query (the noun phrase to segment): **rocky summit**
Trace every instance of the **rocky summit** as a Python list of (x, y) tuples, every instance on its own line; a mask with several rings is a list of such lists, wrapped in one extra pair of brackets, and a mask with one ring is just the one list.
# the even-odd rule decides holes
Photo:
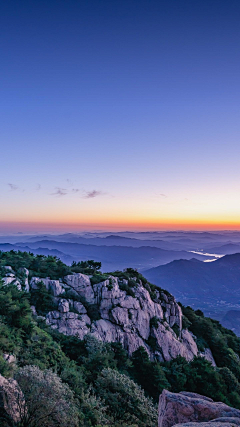
[[(215, 365), (210, 349), (199, 352), (194, 335), (186, 329), (182, 329), (182, 310), (173, 296), (166, 291), (154, 289), (154, 293), (146, 288), (146, 284), (136, 277), (130, 280), (124, 279), (110, 275), (105, 280), (95, 283), (89, 275), (78, 273), (67, 275), (61, 280), (52, 280), (48, 278), (33, 277), (28, 284), (28, 273), (25, 269), (25, 289), (31, 292), (38, 289), (39, 285), (43, 285), (52, 296), (54, 309), (46, 313), (45, 318), (47, 324), (65, 335), (76, 336), (81, 340), (89, 334), (104, 342), (120, 342), (130, 355), (141, 346), (145, 348), (151, 358), (161, 362), (168, 361), (180, 355), (189, 361), (199, 354)], [(19, 286), (20, 282), (11, 268), (7, 268), (5, 283), (14, 282)], [(32, 306), (33, 313), (37, 316), (39, 315), (35, 306)]]

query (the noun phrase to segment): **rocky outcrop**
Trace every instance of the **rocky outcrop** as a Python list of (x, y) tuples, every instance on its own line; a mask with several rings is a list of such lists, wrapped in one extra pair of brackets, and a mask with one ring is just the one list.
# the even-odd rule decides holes
[[(52, 296), (55, 309), (46, 314), (46, 323), (63, 334), (75, 336), (82, 340), (85, 335), (89, 334), (104, 342), (120, 342), (130, 355), (141, 346), (145, 348), (151, 358), (161, 361), (169, 361), (179, 355), (183, 356), (189, 361), (198, 354), (214, 362), (210, 350), (203, 354), (199, 353), (194, 337), (188, 330), (182, 330), (182, 311), (172, 295), (159, 289), (149, 293), (150, 289), (145, 286), (141, 281), (134, 278), (130, 281), (109, 275), (108, 279), (98, 283), (92, 284), (90, 276), (79, 273), (75, 273), (67, 276), (62, 280), (51, 280), (50, 278), (32, 277), (29, 288), (28, 276), (29, 272), (25, 269), (19, 269), (16, 275), (10, 266), (6, 268), (5, 284), (14, 283), (19, 287), (30, 291), (38, 289), (40, 284), (44, 285)], [(34, 306), (31, 306), (34, 316), (39, 317)]]
[(159, 412), (158, 427), (170, 427), (178, 425), (194, 427), (196, 425), (201, 426), (200, 422), (203, 422), (202, 426), (207, 425), (210, 427), (218, 426), (224, 425), (225, 427), (229, 421), (232, 427), (235, 424), (240, 426), (240, 410), (231, 407), (221, 402), (215, 402), (211, 399), (207, 397), (194, 393), (187, 392), (173, 393), (164, 389), (159, 399)]
[(51, 280), (50, 278), (46, 278), (32, 277), (30, 284), (30, 288), (33, 289), (38, 289), (39, 284), (42, 283), (44, 284), (46, 288), (53, 296), (57, 296), (63, 293), (65, 290), (62, 283), (61, 284), (59, 280)]
[[(89, 276), (78, 273), (66, 276), (62, 285), (58, 281), (42, 280), (46, 287), (55, 295), (54, 301), (58, 309), (46, 314), (46, 322), (52, 327), (67, 335), (74, 335), (82, 339), (85, 335), (89, 334), (104, 342), (120, 342), (130, 355), (141, 346), (145, 348), (151, 358), (156, 358), (161, 361), (167, 361), (180, 355), (191, 361), (198, 353), (198, 349), (192, 334), (186, 330), (182, 330), (182, 314), (181, 309), (172, 295), (160, 291), (156, 291), (156, 297), (152, 299), (147, 289), (139, 281), (132, 289), (130, 296), (125, 289), (129, 282), (125, 279), (121, 281), (115, 277), (111, 276), (105, 281), (92, 285)], [(55, 289), (59, 284), (61, 287), (61, 295), (53, 291), (53, 282), (55, 282)], [(30, 285), (34, 288), (41, 278), (33, 278)], [(67, 298), (62, 298), (65, 292)]]
[(16, 285), (19, 290), (24, 290), (29, 291), (29, 284), (28, 280), (29, 272), (26, 268), (21, 268), (18, 270), (18, 274), (15, 273), (11, 266), (4, 266), (5, 272), (5, 277), (3, 277), (3, 284), (6, 285), (12, 284)]
[[(191, 360), (198, 352), (196, 344), (191, 334), (187, 331), (182, 331), (182, 316), (181, 309), (172, 296), (157, 292), (156, 298), (153, 302), (147, 289), (140, 283), (133, 287), (132, 292), (135, 296), (129, 295), (122, 288), (121, 284), (128, 285), (128, 281), (124, 278), (124, 283), (115, 277), (111, 276), (105, 281), (92, 285), (89, 276), (79, 273), (67, 276), (64, 280), (65, 290), (71, 291), (71, 299), (54, 299), (58, 306), (58, 309), (47, 314), (46, 319), (47, 324), (65, 334), (70, 335), (75, 335), (82, 339), (86, 334), (90, 334), (105, 342), (120, 342), (130, 355), (140, 346), (144, 347), (151, 357), (155, 357), (162, 361), (169, 360), (178, 355), (184, 356), (187, 360)], [(179, 338), (170, 327), (175, 325), (179, 329)], [(52, 285), (45, 278), (44, 283), (49, 290)], [(35, 286), (39, 278), (34, 278), (30, 286)], [(75, 297), (80, 301), (74, 301)], [(95, 315), (91, 316), (93, 310)]]
[(0, 411), (2, 416), (8, 416), (16, 423), (20, 422), (21, 417), (20, 416), (20, 410), (24, 407), (25, 403), (23, 394), (18, 384), (15, 380), (11, 379), (7, 379), (0, 375)]

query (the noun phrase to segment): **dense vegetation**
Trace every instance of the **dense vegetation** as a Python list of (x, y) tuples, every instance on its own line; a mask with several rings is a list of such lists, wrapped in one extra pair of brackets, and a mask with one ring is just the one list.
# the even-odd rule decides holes
[[(203, 394), (231, 405), (240, 408), (240, 339), (231, 331), (224, 328), (216, 321), (204, 317), (201, 311), (195, 311), (188, 307), (182, 307), (184, 315), (184, 324), (197, 338), (199, 349), (210, 348), (217, 363), (216, 369), (201, 356), (188, 363), (182, 356), (165, 364), (150, 360), (146, 351), (141, 347), (129, 358), (126, 352), (119, 343), (103, 343), (90, 336), (81, 341), (75, 337), (64, 336), (46, 326), (44, 320), (34, 317), (30, 307), (33, 302), (38, 307), (38, 312), (44, 314), (47, 308), (51, 309), (52, 299), (43, 285), (37, 291), (30, 293), (18, 290), (15, 285), (4, 286), (0, 282), (0, 373), (6, 377), (15, 376), (22, 388), (26, 397), (38, 395), (38, 387), (44, 387), (45, 393), (41, 398), (47, 402), (49, 390), (55, 390), (56, 401), (60, 389), (63, 393), (61, 406), (62, 412), (53, 414), (48, 426), (62, 426), (69, 425), (69, 413), (71, 413), (72, 426), (99, 427), (108, 426), (149, 427), (156, 426), (156, 404), (163, 387), (175, 392), (186, 390)], [(101, 274), (99, 264), (92, 261), (74, 264), (70, 268), (54, 257), (35, 256), (27, 253), (3, 252), (0, 255), (0, 271), (3, 275), (3, 265), (10, 265), (17, 272), (21, 273), (23, 267), (28, 268), (31, 276), (37, 275), (44, 277), (58, 278), (75, 271), (92, 274), (95, 281), (107, 276)], [(153, 299), (156, 288), (132, 268), (124, 272), (115, 272), (114, 275), (129, 280), (127, 291), (131, 292), (139, 279), (151, 293)], [(5, 353), (15, 355), (18, 363), (10, 365), (2, 358)], [(17, 425), (21, 427), (33, 425), (38, 427), (38, 423), (32, 424), (26, 422)], [(10, 420), (6, 420), (0, 425), (13, 426)], [(32, 399), (29, 405), (39, 415)], [(42, 408), (47, 406), (42, 402)]]

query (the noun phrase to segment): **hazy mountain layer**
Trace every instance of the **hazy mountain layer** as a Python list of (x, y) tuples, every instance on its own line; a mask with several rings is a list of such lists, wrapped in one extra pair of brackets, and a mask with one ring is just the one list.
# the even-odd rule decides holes
[[(43, 253), (47, 255), (49, 250), (56, 250), (61, 252), (57, 255), (65, 262), (70, 263), (74, 260), (76, 261), (94, 259), (101, 262), (103, 271), (107, 271), (120, 270), (134, 265), (139, 271), (156, 266), (166, 264), (176, 259), (191, 259), (193, 255), (189, 252), (185, 251), (173, 251), (147, 246), (142, 246), (138, 248), (123, 246), (104, 246), (86, 245), (75, 243), (59, 242), (52, 240), (42, 240), (35, 242), (23, 242), (13, 246), (11, 249), (29, 251), (35, 251), (35, 253)], [(214, 258), (208, 256), (198, 255), (196, 253), (195, 257), (201, 260), (205, 259)], [(5, 247), (4, 245), (0, 245), (0, 249), (5, 250), (10, 250), (9, 246)], [(67, 255), (69, 258), (65, 259)]]
[(217, 261), (206, 263), (200, 262), (196, 259), (188, 260), (177, 260), (166, 265), (157, 267), (144, 272), (145, 276), (152, 282), (166, 289), (171, 292), (182, 302), (207, 311), (216, 312), (225, 312), (232, 308), (240, 309), (240, 254), (234, 254), (225, 256)]

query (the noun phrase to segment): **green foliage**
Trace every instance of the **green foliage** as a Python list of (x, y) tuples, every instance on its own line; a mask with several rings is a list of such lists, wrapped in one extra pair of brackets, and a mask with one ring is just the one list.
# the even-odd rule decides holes
[(101, 262), (97, 262), (92, 260), (76, 262), (72, 263), (71, 267), (68, 266), (61, 261), (61, 260), (54, 256), (35, 255), (29, 252), (25, 252), (15, 251), (12, 250), (8, 252), (4, 252), (0, 251), (0, 277), (4, 272), (3, 266), (11, 266), (15, 272), (17, 272), (18, 276), (22, 274), (21, 269), (26, 267), (30, 273), (30, 278), (34, 276), (39, 276), (43, 278), (49, 277), (54, 280), (56, 280), (74, 272), (79, 273), (87, 274), (91, 275), (97, 273), (101, 268)]
[(147, 341), (146, 339), (146, 342), (153, 351), (156, 351), (158, 348), (157, 339), (154, 337), (150, 335), (148, 339)]
[(108, 279), (109, 275), (107, 274), (101, 274), (97, 273), (93, 275), (90, 279), (92, 285), (94, 285), (104, 281)]
[(71, 267), (71, 271), (76, 273), (89, 274), (89, 275), (96, 274), (101, 268), (101, 262), (97, 262), (93, 260), (89, 260), (87, 261), (81, 261), (77, 263), (75, 262), (72, 263)]
[(158, 323), (159, 325), (160, 319), (156, 316), (155, 316), (151, 318), (150, 321), (150, 327), (153, 327), (157, 329), (158, 327)]
[(41, 370), (36, 366), (29, 366), (27, 365), (17, 371), (15, 377), (24, 395), (24, 399), (19, 392), (17, 399), (17, 405), (20, 415), (21, 420), (19, 424), (22, 427), (67, 427), (70, 425), (73, 427), (78, 427), (78, 413), (76, 405), (75, 405), (73, 393), (67, 384), (63, 383), (58, 375), (49, 370)]
[(55, 342), (51, 335), (37, 326), (34, 326), (32, 332), (28, 337), (26, 343), (22, 347), (21, 351), (18, 356), (19, 365), (24, 366), (29, 364), (33, 364), (38, 366), (42, 369), (54, 368), (54, 371), (61, 372), (62, 367), (66, 365), (68, 361), (66, 356), (57, 342)]
[(3, 266), (7, 265), (12, 267), (14, 271), (18, 272), (22, 268), (27, 268), (30, 273), (30, 278), (34, 276), (39, 276), (43, 278), (49, 277), (55, 280), (63, 277), (71, 273), (71, 268), (64, 264), (61, 260), (54, 256), (48, 256), (38, 255), (34, 256), (32, 253), (16, 251), (12, 250), (8, 252), (4, 252), (0, 251), (0, 274), (3, 274)]
[(153, 362), (149, 360), (149, 357), (146, 351), (143, 347), (139, 347), (139, 349), (134, 352), (131, 359), (133, 363), (132, 372), (133, 378), (139, 383), (149, 396), (153, 398), (155, 402), (158, 402), (159, 396), (164, 388), (169, 389), (170, 385), (166, 378), (165, 374), (164, 369), (159, 363), (155, 361)]
[(177, 336), (178, 338), (180, 335), (180, 330), (178, 325), (176, 324), (175, 323), (172, 327), (172, 329), (175, 333)]
[(7, 378), (13, 375), (14, 369), (14, 364), (12, 363), (10, 363), (4, 359), (2, 355), (0, 355), (0, 374)]
[(133, 381), (127, 376), (109, 368), (105, 368), (101, 372), (98, 377), (96, 384), (97, 390), (99, 394), (108, 404), (107, 411), (112, 419), (113, 425), (120, 426), (124, 422), (128, 423), (127, 425), (135, 424), (140, 427), (155, 427), (157, 422), (157, 407), (153, 404), (152, 400), (146, 397), (143, 390)]
[[(240, 339), (235, 336), (233, 332), (224, 328), (216, 321), (204, 317), (201, 311), (195, 311), (188, 307), (182, 307), (184, 316), (183, 325), (191, 330), (197, 338), (198, 349), (203, 350), (207, 347), (211, 349), (217, 364), (217, 369), (200, 356), (188, 363), (182, 356), (166, 364), (150, 360), (144, 348), (139, 348), (130, 359), (120, 343), (102, 343), (89, 334), (82, 341), (75, 337), (65, 336), (47, 326), (44, 321), (33, 317), (30, 305), (35, 305), (38, 313), (43, 315), (54, 308), (52, 296), (40, 282), (38, 288), (30, 293), (19, 291), (15, 285), (4, 286), (0, 282), (0, 373), (6, 377), (29, 365), (39, 368), (43, 373), (51, 369), (58, 375), (57, 383), (67, 385), (76, 398), (78, 425), (84, 427), (101, 427), (109, 425), (116, 427), (156, 426), (156, 409), (154, 405), (158, 400), (159, 395), (164, 388), (177, 392), (185, 390), (199, 393), (240, 408), (240, 365), (239, 361), (240, 351)], [(100, 265), (78, 263), (68, 267), (53, 257), (36, 257), (31, 254), (18, 252), (0, 253), (0, 273), (5, 265), (10, 265), (20, 275), (23, 267), (29, 268), (31, 275), (46, 277), (56, 279), (72, 272), (82, 272), (86, 275), (86, 269), (91, 269), (92, 283), (99, 283), (110, 276), (99, 273)], [(121, 289), (126, 290), (128, 294), (135, 296), (134, 289), (140, 283), (155, 297), (157, 288), (149, 283), (143, 276), (133, 269), (128, 269), (123, 272), (110, 273), (122, 280), (128, 280), (128, 285), (121, 283)], [(100, 318), (98, 305), (88, 304), (84, 298), (67, 289), (62, 297), (82, 302), (90, 318), (95, 321)], [(13, 354), (17, 357), (17, 366), (6, 364), (2, 353)], [(154, 337), (150, 336), (147, 342), (152, 348), (160, 350)], [(154, 316), (150, 323), (152, 328), (157, 328), (160, 320)], [(173, 329), (177, 335), (179, 331), (174, 325)], [(109, 280), (109, 291), (112, 285)], [(24, 274), (20, 277), (24, 281)]]
[(166, 376), (173, 392), (178, 392), (185, 390), (201, 394), (210, 397), (216, 401), (222, 401), (230, 405), (240, 408), (239, 384), (236, 377), (234, 375), (228, 368), (215, 369), (207, 360), (201, 357), (195, 357), (192, 362), (187, 362), (184, 358), (180, 356), (164, 365)]
[(35, 306), (38, 314), (43, 316), (56, 308), (54, 302), (53, 304), (53, 299), (51, 294), (48, 291), (43, 283), (44, 282), (40, 282), (36, 285), (38, 289), (33, 289), (31, 290), (31, 294), (30, 301), (31, 305)]
[(119, 288), (123, 291), (125, 291), (127, 295), (132, 296), (134, 299), (135, 297), (135, 295), (134, 290), (133, 290), (131, 285), (119, 282)]
[(110, 292), (113, 288), (113, 282), (112, 278), (110, 278), (108, 279), (108, 283), (107, 287)]
[(191, 325), (191, 323), (187, 317), (183, 315), (182, 322), (182, 328), (185, 329), (189, 329)]
[(12, 327), (20, 329), (24, 335), (30, 331), (32, 327), (31, 316), (31, 309), (29, 303), (29, 295), (26, 293), (21, 291), (13, 284), (4, 287), (0, 282), (0, 321), (7, 324)]
[(190, 307), (183, 307), (183, 313), (190, 323), (189, 330), (192, 331), (197, 338), (199, 343), (210, 348), (218, 367), (228, 367), (234, 374), (240, 382), (240, 366), (239, 362), (240, 352), (240, 339), (231, 331), (223, 327), (218, 321), (204, 317), (202, 312), (196, 311), (196, 312)]
[(93, 321), (99, 320), (101, 318), (99, 310), (99, 306), (96, 304), (88, 304), (86, 307), (87, 313), (90, 319)]

